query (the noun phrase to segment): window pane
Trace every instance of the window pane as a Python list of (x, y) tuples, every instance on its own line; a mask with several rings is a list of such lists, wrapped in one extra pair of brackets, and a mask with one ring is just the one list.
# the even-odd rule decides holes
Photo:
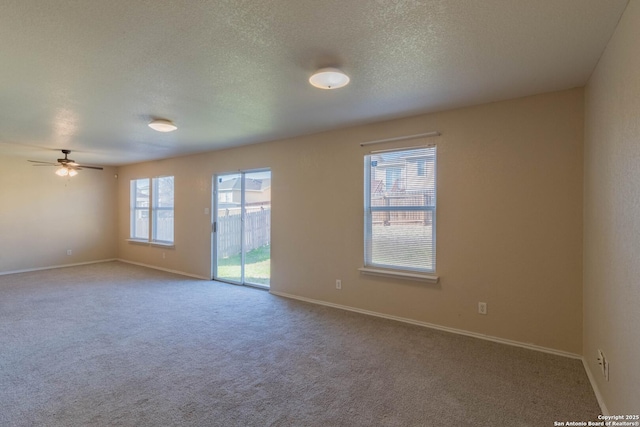
[(174, 176), (164, 177), (157, 178), (158, 185), (157, 188), (157, 207), (168, 207), (173, 208), (174, 204)]
[(436, 194), (436, 147), (428, 147), (373, 154), (365, 157), (365, 266), (372, 266), (416, 270), (431, 272), (435, 271), (435, 241), (434, 237)]
[(393, 212), (377, 212), (373, 214), (372, 231), (371, 265), (409, 269), (433, 271), (435, 258), (433, 251), (433, 211), (395, 211)]
[(174, 176), (153, 178), (153, 221), (152, 225), (153, 229), (153, 241), (174, 242)]
[(136, 180), (131, 180), (130, 189), (130, 194), (131, 200), (130, 205), (131, 209), (130, 224), (130, 238), (139, 239), (148, 239), (149, 235), (149, 179), (138, 179)]
[(134, 217), (132, 220), (132, 226), (133, 232), (131, 237), (137, 239), (143, 239), (147, 240), (149, 237), (149, 222), (148, 209), (145, 208), (144, 210), (136, 209), (134, 212)]
[(241, 209), (242, 191), (242, 174), (237, 174), (219, 175), (216, 189), (218, 193), (217, 214), (217, 231), (216, 235), (217, 241), (216, 278), (233, 282), (242, 283), (242, 213)]
[(135, 208), (144, 207), (149, 208), (149, 180), (147, 179), (132, 180), (132, 188), (134, 189), (135, 199)]
[(262, 171), (258, 172), (249, 172), (244, 175), (245, 185), (244, 232), (244, 279), (245, 283), (269, 286), (270, 282), (270, 245), (271, 175), (270, 171)]
[(155, 224), (155, 240), (169, 242), (173, 242), (174, 238), (174, 213), (173, 208), (169, 210), (156, 210), (156, 215), (154, 216)]

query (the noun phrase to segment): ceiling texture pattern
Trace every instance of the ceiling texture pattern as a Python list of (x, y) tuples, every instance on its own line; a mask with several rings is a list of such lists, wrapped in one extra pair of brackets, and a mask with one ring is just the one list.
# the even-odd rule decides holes
[[(379, 120), (484, 103), (585, 85), (629, 0), (189, 0), (3, 0), (0, 17), (0, 154), (50, 160), (58, 155), (51, 150), (70, 149), (82, 163), (118, 165), (268, 141)], [(312, 87), (307, 80), (316, 69), (336, 66), (351, 76), (351, 83), (343, 89), (322, 90)], [(154, 117), (174, 120), (179, 130), (165, 135), (155, 132), (146, 126)]]

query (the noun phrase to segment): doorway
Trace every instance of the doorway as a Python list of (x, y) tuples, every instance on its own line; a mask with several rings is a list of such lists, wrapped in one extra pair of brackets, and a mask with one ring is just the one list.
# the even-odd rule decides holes
[(214, 177), (214, 225), (213, 230), (214, 252), (214, 280), (243, 285), (248, 285), (268, 289), (270, 285), (270, 265), (271, 205), (271, 170), (259, 170), (218, 175)]

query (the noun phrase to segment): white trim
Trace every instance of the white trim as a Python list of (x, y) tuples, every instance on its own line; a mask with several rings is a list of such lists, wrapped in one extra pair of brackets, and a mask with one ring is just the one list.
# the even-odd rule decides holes
[(3, 275), (17, 274), (21, 273), (38, 271), (45, 270), (63, 268), (77, 266), (92, 264), (99, 263), (116, 261), (116, 258), (109, 258), (111, 259), (106, 259), (91, 261), (76, 263), (57, 265), (42, 267), (26, 269), (3, 272), (0, 272), (0, 276)]
[(582, 361), (587, 375), (590, 383), (595, 395), (603, 415), (611, 415), (607, 408), (603, 397), (598, 387), (592, 372), (591, 371), (585, 357), (582, 357)]
[(429, 132), (418, 134), (403, 136), (384, 139), (369, 141), (360, 143), (361, 147), (375, 144), (405, 140), (410, 139), (414, 139), (424, 137), (428, 137), (441, 136), (441, 132), (436, 131)]
[(440, 277), (436, 275), (411, 273), (402, 271), (385, 270), (363, 267), (358, 269), (361, 273), (371, 275), (390, 277), (405, 279), (409, 280), (422, 281), (432, 283), (438, 283)]
[(124, 240), (127, 241), (129, 243), (140, 245), (144, 245), (146, 246), (150, 244), (151, 243), (147, 240), (129, 238)]
[(121, 262), (140, 266), (158, 270), (171, 273), (185, 276), (199, 279), (204, 280), (211, 280), (211, 278), (209, 277), (202, 276), (184, 272), (160, 267), (152, 265), (136, 262), (118, 258), (116, 260)]
[(175, 249), (175, 244), (173, 243), (167, 243), (155, 241), (151, 241), (150, 243), (149, 241), (149, 245), (153, 247), (157, 247), (170, 248)]
[(128, 242), (128, 243), (146, 246), (158, 247), (169, 248), (175, 248), (175, 243), (170, 242), (152, 241), (140, 239), (135, 239), (129, 238), (124, 240)]
[(402, 322), (456, 334), (463, 335), (518, 347), (556, 355), (574, 359), (583, 360), (581, 355), (536, 345), (497, 337), (439, 325), (386, 314), (352, 307), (298, 296), (286, 293), (270, 290), (270, 293), (278, 296), (331, 307), (373, 316)]

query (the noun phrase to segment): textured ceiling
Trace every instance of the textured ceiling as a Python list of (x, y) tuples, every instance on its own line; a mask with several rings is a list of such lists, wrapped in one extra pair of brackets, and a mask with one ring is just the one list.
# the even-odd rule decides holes
[[(3, 0), (0, 15), (0, 153), (48, 161), (59, 157), (52, 149), (69, 148), (78, 162), (115, 165), (260, 142), (377, 120), (482, 103), (585, 85), (627, 4), (627, 0), (250, 0)], [(314, 69), (326, 66), (340, 66), (352, 79), (346, 88), (329, 91), (315, 89), (307, 83)], [(172, 119), (180, 128), (175, 133), (159, 134), (146, 126), (153, 117)]]

